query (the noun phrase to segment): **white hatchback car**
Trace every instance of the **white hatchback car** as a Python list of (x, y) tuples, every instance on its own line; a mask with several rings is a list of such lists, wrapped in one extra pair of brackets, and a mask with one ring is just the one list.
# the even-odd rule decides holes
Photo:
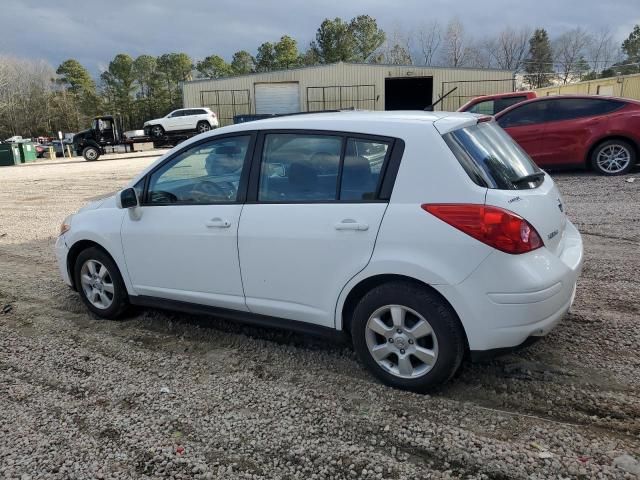
[(226, 127), (191, 139), (164, 155), (116, 195), (89, 205), (65, 220), (55, 248), (63, 280), (78, 291), (87, 307), (100, 317), (115, 318), (131, 304), (213, 314), (268, 326), (349, 334), (360, 359), (383, 383), (420, 392), (450, 379), (468, 353), (473, 357), (522, 344), (548, 333), (571, 307), (584, 253), (580, 234), (565, 215), (562, 199), (551, 177), (541, 171), (491, 118), (462, 113), (394, 112), (337, 112), (282, 117)]
[(216, 114), (208, 108), (191, 108), (189, 109), (181, 109), (173, 111), (161, 118), (150, 120), (144, 123), (143, 127), (145, 135), (153, 137), (161, 137), (167, 133), (192, 132), (203, 133), (218, 127), (219, 123)]

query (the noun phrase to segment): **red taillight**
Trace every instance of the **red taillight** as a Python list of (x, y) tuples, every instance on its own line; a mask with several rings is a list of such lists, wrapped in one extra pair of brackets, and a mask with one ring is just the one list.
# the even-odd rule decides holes
[(497, 207), (477, 204), (424, 204), (420, 207), (441, 220), (482, 242), (506, 253), (515, 254), (525, 253), (541, 247), (543, 243), (535, 228), (517, 214)]

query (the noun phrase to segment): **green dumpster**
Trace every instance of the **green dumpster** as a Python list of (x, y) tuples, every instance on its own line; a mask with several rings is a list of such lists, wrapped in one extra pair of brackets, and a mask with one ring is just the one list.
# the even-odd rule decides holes
[(23, 143), (19, 143), (20, 154), (20, 158), (22, 163), (35, 161), (37, 157), (37, 153), (35, 149), (35, 145), (30, 142), (25, 142)]
[(18, 164), (21, 162), (20, 155), (20, 151), (19, 147), (15, 144), (0, 144), (0, 166), (8, 166)]

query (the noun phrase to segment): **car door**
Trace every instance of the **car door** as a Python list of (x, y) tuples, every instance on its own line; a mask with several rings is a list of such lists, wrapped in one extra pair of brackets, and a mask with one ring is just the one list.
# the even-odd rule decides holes
[(166, 121), (166, 125), (165, 130), (170, 131), (177, 131), (182, 129), (182, 124), (183, 120), (184, 110), (178, 110), (173, 112), (172, 112)]
[(549, 104), (548, 100), (530, 102), (513, 108), (496, 117), (499, 125), (526, 151), (536, 164), (542, 167), (549, 165), (549, 159), (552, 155), (552, 150), (545, 140), (546, 124), (549, 118), (548, 108)]
[(180, 130), (195, 130), (198, 119), (197, 110), (185, 110), (182, 117), (181, 126)]
[(612, 100), (593, 98), (557, 98), (549, 101), (549, 120), (546, 125), (545, 142), (549, 151), (548, 164), (560, 166), (583, 165), (587, 159), (587, 152), (591, 148), (594, 138), (598, 137), (601, 132), (606, 131), (609, 118), (606, 114), (624, 105), (623, 103)]
[(243, 133), (230, 136), (213, 137), (189, 146), (178, 152), (147, 175), (140, 208), (138, 214), (131, 213), (124, 218), (121, 234), (128, 272), (137, 294), (227, 308), (246, 310), (239, 267), (237, 244), (237, 232), (242, 205), (245, 197), (248, 172), (247, 159), (252, 148), (254, 135)]
[(289, 131), (285, 132), (268, 132), (260, 136), (251, 175), (248, 201), (242, 212), (238, 237), (241, 270), (247, 305), (251, 312), (307, 322), (334, 328), (334, 314), (339, 293), (347, 282), (367, 265), (372, 254), (376, 236), (388, 202), (379, 195), (381, 174), (392, 150), (393, 139), (342, 135), (334, 133)]

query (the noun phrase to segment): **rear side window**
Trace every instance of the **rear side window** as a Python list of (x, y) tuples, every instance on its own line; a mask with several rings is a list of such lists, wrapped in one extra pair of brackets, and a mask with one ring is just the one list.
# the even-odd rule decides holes
[(487, 115), (492, 115), (495, 113), (494, 100), (486, 100), (477, 103), (471, 107), (468, 111), (472, 113)]
[(599, 99), (566, 98), (550, 100), (550, 121), (557, 121), (568, 120), (583, 117), (597, 116), (606, 114), (616, 110), (624, 106), (623, 102), (613, 100)]
[(268, 134), (265, 139), (258, 197), (259, 201), (278, 202), (292, 202), (331, 201), (336, 199), (338, 176), (342, 145), (342, 138), (338, 136), (286, 134)]
[(326, 134), (290, 133), (275, 133), (265, 135), (258, 191), (258, 201), (267, 202), (299, 203), (345, 201), (375, 201), (386, 162), (391, 149), (391, 141)]
[(390, 144), (350, 138), (347, 141), (346, 152), (344, 160), (341, 181), (340, 200), (374, 200), (382, 169)]
[[(478, 124), (453, 131), (443, 135), (445, 141), (471, 179), (478, 185), (492, 189), (511, 190), (536, 188), (545, 178), (540, 175), (541, 171), (511, 137), (493, 122), (484, 122)], [(532, 175), (537, 178), (527, 181)]]

